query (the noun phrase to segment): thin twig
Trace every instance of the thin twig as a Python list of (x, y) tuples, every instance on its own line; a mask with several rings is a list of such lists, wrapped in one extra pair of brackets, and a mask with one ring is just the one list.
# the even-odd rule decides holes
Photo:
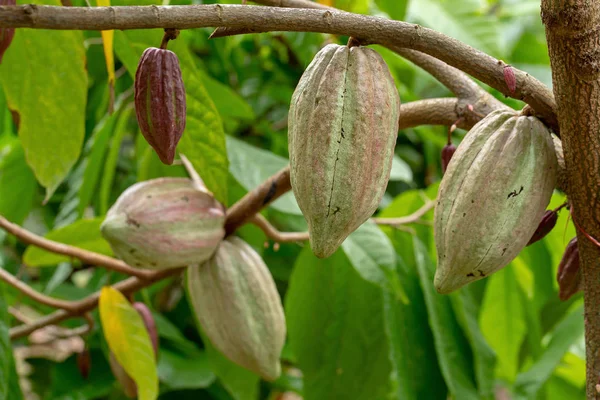
[(51, 307), (63, 309), (70, 311), (74, 311), (76, 304), (74, 302), (57, 299), (47, 296), (35, 290), (25, 283), (21, 281), (4, 269), (0, 268), (0, 279), (2, 280), (37, 302)]
[(372, 218), (373, 222), (379, 225), (388, 225), (394, 227), (407, 224), (419, 222), (424, 215), (436, 206), (434, 201), (429, 200), (420, 208), (412, 214), (407, 216), (395, 218)]
[(37, 235), (23, 228), (16, 224), (12, 223), (2, 216), (0, 216), (0, 228), (2, 228), (25, 243), (36, 246), (51, 252), (79, 259), (88, 264), (97, 265), (118, 272), (129, 275), (138, 277), (142, 279), (146, 279), (151, 277), (151, 272), (134, 268), (117, 259), (69, 245), (50, 240)]
[(305, 241), (309, 239), (308, 232), (281, 232), (274, 227), (267, 219), (260, 214), (257, 214), (248, 221), (260, 228), (266, 235), (269, 238), (277, 242), (294, 242)]

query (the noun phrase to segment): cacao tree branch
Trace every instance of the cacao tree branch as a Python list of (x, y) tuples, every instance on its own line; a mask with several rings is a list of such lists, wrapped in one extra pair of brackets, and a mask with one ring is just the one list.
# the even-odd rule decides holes
[(47, 305), (51, 307), (63, 309), (69, 311), (74, 310), (75, 306), (74, 302), (57, 299), (47, 296), (35, 290), (25, 283), (21, 281), (4, 269), (0, 268), (0, 279), (21, 292), (22, 293), (39, 303)]
[(569, 200), (573, 207), (573, 219), (583, 229), (578, 229), (577, 233), (584, 287), (584, 300), (586, 359), (586, 390), (588, 399), (599, 399), (600, 395), (596, 389), (600, 373), (600, 249), (590, 241), (582, 231), (596, 238), (600, 237), (600, 127), (600, 45), (598, 41), (598, 28), (600, 24), (600, 3), (587, 0), (541, 0), (542, 20), (545, 26), (553, 78), (553, 88), (558, 104), (558, 120), (560, 125), (566, 168), (566, 179), (569, 191)]
[(308, 232), (281, 232), (274, 227), (265, 217), (260, 214), (255, 214), (249, 221), (253, 224), (260, 228), (265, 234), (269, 238), (277, 242), (294, 242), (305, 241), (309, 239)]
[(435, 205), (434, 201), (429, 200), (420, 208), (412, 214), (407, 216), (395, 218), (371, 218), (372, 221), (379, 225), (388, 225), (393, 227), (397, 227), (401, 225), (404, 225), (418, 222), (428, 212), (433, 209)]
[(131, 267), (122, 261), (117, 259), (76, 247), (53, 241), (39, 236), (9, 221), (0, 214), (0, 227), (13, 235), (25, 243), (39, 247), (54, 253), (76, 258), (89, 264), (101, 266), (107, 269), (144, 279), (150, 278), (153, 275), (148, 271), (141, 270)]
[(504, 79), (503, 71), (504, 63), (457, 40), (430, 29), (408, 23), (332, 10), (305, 9), (253, 6), (224, 5), (158, 6), (83, 7), (62, 7), (27, 4), (18, 6), (0, 6), (0, 26), (17, 28), (24, 27), (41, 29), (82, 30), (96, 30), (166, 28), (185, 29), (207, 27), (225, 27), (246, 29), (250, 32), (281, 31), (299, 31), (341, 34), (358, 38), (365, 43), (379, 43), (383, 45), (414, 49), (430, 55), (473, 76), (508, 96), (523, 100), (532, 106), (548, 125), (558, 132), (555, 101), (551, 91), (542, 83), (525, 72), (513, 68), (517, 84), (515, 92), (511, 93)]

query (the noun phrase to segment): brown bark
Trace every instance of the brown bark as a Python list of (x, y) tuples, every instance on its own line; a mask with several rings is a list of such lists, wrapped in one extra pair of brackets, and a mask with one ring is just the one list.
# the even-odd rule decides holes
[[(600, 134), (600, 43), (598, 33), (600, 26), (600, 2), (592, 0), (542, 0), (542, 18), (545, 25), (553, 77), (553, 88), (557, 104), (559, 123), (563, 144), (568, 180), (568, 194), (573, 206), (573, 217), (580, 227), (595, 238), (600, 238)], [(600, 249), (593, 245), (582, 233), (578, 231), (578, 239), (583, 270), (584, 285), (587, 374), (587, 399), (600, 398), (595, 388), (600, 375), (600, 278)]]

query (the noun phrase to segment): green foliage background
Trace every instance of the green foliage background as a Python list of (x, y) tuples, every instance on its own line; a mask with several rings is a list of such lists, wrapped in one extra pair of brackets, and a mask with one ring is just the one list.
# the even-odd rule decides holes
[[(288, 340), (284, 352), (284, 375), (271, 385), (226, 360), (198, 333), (178, 280), (161, 282), (135, 295), (153, 309), (161, 341), (158, 366), (161, 399), (275, 400), (280, 392), (296, 392), (308, 399), (494, 399), (507, 394), (514, 399), (584, 399), (585, 372), (581, 294), (562, 304), (558, 299), (555, 272), (563, 251), (574, 231), (563, 211), (556, 228), (546, 239), (524, 250), (506, 269), (448, 296), (437, 295), (431, 283), (436, 259), (431, 226), (415, 225), (404, 231), (364, 224), (330, 259), (315, 259), (308, 245), (282, 244), (277, 252), (261, 231), (247, 225), (237, 233), (259, 250), (276, 280), (286, 309)], [(103, 216), (122, 191), (135, 182), (162, 176), (187, 176), (181, 166), (164, 166), (139, 134), (132, 107), (132, 80), (143, 49), (160, 44), (161, 30), (116, 32), (114, 41), (117, 75), (115, 113), (108, 115), (107, 74), (99, 32), (19, 30), (0, 67), (0, 214), (32, 231), (55, 240), (109, 255), (111, 250), (98, 232)], [(190, 158), (205, 181), (220, 200), (230, 205), (287, 163), (286, 117), (292, 92), (305, 67), (326, 40), (347, 40), (315, 33), (269, 33), (208, 40), (210, 29), (185, 30), (169, 47), (180, 58), (187, 92), (187, 127), (178, 150)], [(524, 70), (551, 86), (551, 76), (538, 0), (335, 0), (329, 4), (351, 11), (418, 23), (456, 38)], [(439, 156), (446, 139), (446, 127), (423, 126), (400, 131), (392, 176), (379, 216), (388, 217), (408, 215), (435, 195), (441, 175)], [(63, 299), (79, 299), (125, 277), (25, 245), (0, 230), (0, 266), (44, 293)], [(108, 368), (106, 343), (95, 311), (96, 326), (87, 339), (93, 360), (89, 379), (81, 378), (74, 353), (59, 363), (40, 357), (17, 360), (18, 369), (41, 399), (121, 399), (123, 394)], [(6, 307), (18, 307), (34, 318), (51, 310), (0, 284), (0, 400), (21, 398), (7, 330), (16, 323)], [(424, 72), (384, 48), (376, 47), (384, 56), (396, 80), (403, 103), (426, 98), (451, 96), (448, 90)], [(307, 228), (291, 192), (263, 212), (281, 230), (294, 232)], [(112, 5), (162, 4), (153, 0), (115, 0)], [(519, 109), (523, 104), (492, 92), (508, 104)], [(565, 196), (556, 193), (550, 207), (561, 205)], [(15, 351), (28, 343), (21, 339), (11, 344)], [(458, 131), (454, 136), (457, 145), (465, 132)], [(189, 4), (189, 0), (176, 0), (170, 4)], [(64, 325), (75, 326), (81, 322), (73, 319)], [(58, 0), (39, 2), (58, 5)]]

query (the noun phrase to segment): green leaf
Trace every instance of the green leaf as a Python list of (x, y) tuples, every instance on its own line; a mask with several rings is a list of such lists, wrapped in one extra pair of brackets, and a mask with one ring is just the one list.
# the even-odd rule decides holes
[(114, 186), (113, 182), (116, 168), (119, 160), (119, 156), (121, 149), (121, 144), (125, 136), (129, 132), (128, 125), (133, 112), (133, 107), (128, 107), (121, 112), (115, 125), (111, 140), (110, 147), (104, 166), (104, 171), (99, 193), (99, 207), (100, 215), (105, 215), (109, 208), (110, 200), (110, 196)]
[[(447, 395), (447, 388), (440, 370), (437, 356), (435, 350), (433, 336), (428, 321), (428, 314), (415, 265), (408, 265), (399, 257), (397, 263), (401, 281), (409, 300), (408, 304), (393, 298), (389, 293), (384, 293), (386, 330), (391, 342), (390, 354), (394, 367), (394, 374), (397, 385), (397, 399), (445, 399)], [(394, 241), (397, 249), (408, 247), (402, 243)], [(408, 236), (405, 232), (396, 232)], [(410, 245), (411, 239), (406, 243)]]
[(433, 286), (433, 279), (435, 266), (429, 257), (427, 250), (420, 240), (415, 237), (414, 242), (415, 258), (428, 311), (429, 319), (435, 341), (435, 345), (442, 372), (451, 393), (458, 399), (480, 399), (475, 383), (474, 370), (471, 349), (463, 332), (457, 320), (449, 297), (437, 293)]
[(286, 297), (286, 313), (288, 328), (289, 342), (304, 376), (304, 399), (341, 399), (366, 400), (386, 398), (394, 388), (391, 375), (392, 367), (389, 352), (389, 343), (385, 325), (383, 303), (383, 291), (361, 278), (351, 265), (344, 253), (339, 251), (327, 259), (319, 259), (315, 257), (309, 247), (305, 247), (296, 262)]
[(11, 136), (7, 136), (0, 140), (0, 193), (9, 194), (11, 195), (0, 195), (0, 215), (2, 215), (14, 223), (21, 224), (30, 211), (32, 207), (34, 195), (37, 187), (37, 183), (31, 170), (26, 163), (23, 150), (19, 140)]
[(202, 70), (198, 70), (199, 73), (204, 86), (208, 94), (214, 103), (219, 113), (224, 120), (228, 118), (236, 118), (248, 120), (251, 120), (255, 118), (254, 112), (248, 103), (238, 94), (228, 86), (211, 77)]
[(396, 256), (394, 248), (387, 236), (373, 223), (365, 223), (354, 232), (342, 243), (342, 247), (352, 265), (363, 279), (393, 293), (399, 299), (407, 303), (408, 300), (404, 292), (396, 270)]
[(112, 353), (127, 373), (137, 384), (139, 400), (152, 400), (158, 398), (158, 380), (154, 349), (142, 318), (121, 293), (112, 287), (107, 286), (102, 288), (99, 299), (99, 310), (104, 336)]
[(496, 371), (497, 376), (511, 382), (515, 379), (519, 366), (519, 353), (526, 331), (525, 313), (521, 304), (522, 300), (518, 293), (520, 287), (516, 280), (514, 269), (509, 265), (487, 278), (488, 284), (481, 309), (479, 321), (482, 332), (487, 341), (497, 354), (498, 360)]
[(540, 358), (526, 371), (518, 375), (515, 384), (515, 393), (525, 399), (534, 398), (542, 386), (551, 376), (553, 372), (562, 358), (574, 342), (583, 336), (584, 332), (583, 315), (583, 305), (575, 309), (560, 322), (553, 331), (549, 344)]
[(421, 0), (410, 2), (408, 21), (416, 22), (450, 36), (496, 57), (501, 56), (499, 42), (499, 25), (497, 17), (487, 14), (479, 0), (465, 0), (458, 2), (450, 0)]
[[(52, 231), (45, 235), (45, 238), (58, 242), (75, 246), (87, 250), (106, 255), (112, 255), (112, 251), (108, 243), (103, 238), (100, 233), (100, 226), (104, 218), (100, 217), (94, 219), (80, 220), (70, 225)], [(29, 266), (34, 267), (53, 265), (63, 262), (73, 262), (71, 257), (50, 252), (31, 245), (26, 248), (23, 258), (23, 262)]]
[[(278, 172), (288, 164), (288, 160), (265, 150), (259, 149), (233, 137), (227, 136), (227, 148), (230, 161), (230, 173), (246, 190), (250, 191), (262, 183), (268, 178)], [(291, 190), (271, 204), (272, 207), (279, 211), (290, 214), (302, 215), (294, 196)]]
[(400, 20), (404, 20), (406, 13), (408, 5), (408, 0), (375, 0), (375, 4), (383, 11), (387, 13), (391, 19)]
[(486, 283), (480, 281), (477, 283), (468, 285), (462, 289), (456, 294), (450, 296), (457, 319), (461, 327), (465, 333), (473, 351), (473, 359), (479, 394), (482, 399), (494, 399), (496, 355), (485, 339), (478, 324), (478, 320), (480, 311), (480, 307), (475, 294), (477, 284), (481, 285)]
[(16, 377), (11, 377), (12, 373), (11, 368), (12, 349), (9, 336), (10, 318), (8, 311), (8, 306), (5, 301), (4, 290), (3, 286), (0, 286), (0, 368), (0, 400), (9, 400), (13, 397), (9, 397), (10, 379), (16, 379)]
[(390, 181), (403, 181), (409, 183), (413, 182), (413, 174), (411, 169), (409, 165), (403, 160), (397, 156), (393, 156), (392, 167), (390, 175)]
[[(47, 190), (45, 199), (49, 199), (79, 157), (84, 137), (85, 106), (87, 97), (87, 74), (85, 68), (85, 53), (83, 35), (81, 31), (69, 31), (30, 29), (19, 29), (0, 66), (0, 75), (9, 107), (19, 113), (19, 136), (25, 152), (25, 156), (37, 179)], [(33, 2), (46, 5), (61, 5), (58, 0)]]
[(182, 354), (181, 352), (169, 350), (169, 349), (161, 346), (158, 367), (158, 373), (160, 380), (166, 384), (172, 389), (190, 389), (205, 388), (211, 385), (215, 379), (215, 375), (211, 370), (206, 353), (198, 351)]

